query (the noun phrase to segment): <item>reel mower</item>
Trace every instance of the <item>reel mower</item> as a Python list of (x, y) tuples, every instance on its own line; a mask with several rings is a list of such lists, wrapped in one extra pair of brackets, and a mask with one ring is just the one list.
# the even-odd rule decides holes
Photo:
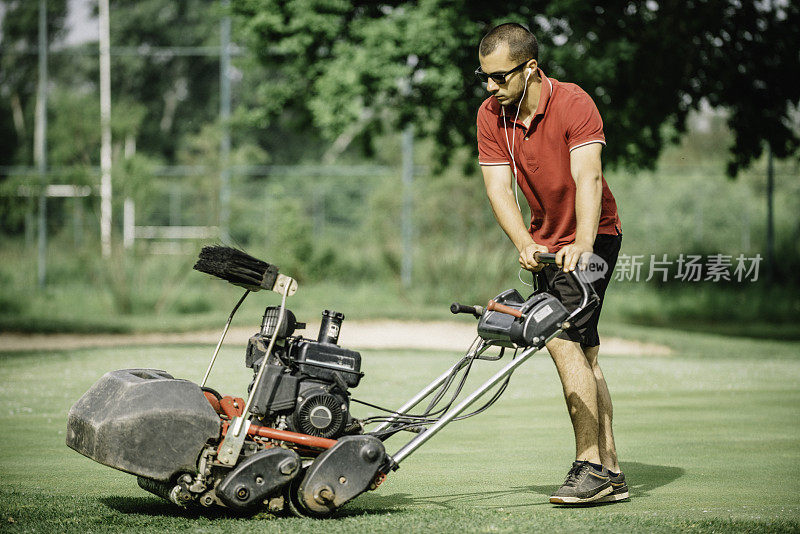
[[(540, 291), (525, 299), (514, 288), (500, 293), (484, 307), (452, 304), (451, 312), (475, 315), (478, 335), (463, 357), (399, 408), (391, 411), (354, 398), (351, 392), (362, 378), (360, 353), (339, 346), (338, 337), (345, 315), (325, 309), (316, 340), (295, 333), (306, 328), (286, 306), (286, 299), (297, 291), (297, 281), (278, 272), (278, 268), (233, 248), (214, 246), (204, 247), (194, 268), (245, 288), (245, 292), (231, 312), (202, 381), (198, 384), (156, 369), (124, 369), (106, 373), (70, 408), (66, 442), (71, 448), (97, 462), (137, 476), (139, 486), (180, 506), (224, 507), (238, 513), (252, 514), (265, 510), (299, 516), (326, 517), (362, 493), (376, 489), (401, 462), (451, 422), (483, 412), (502, 395), (514, 370), (598, 302), (591, 286), (577, 273), (572, 273), (584, 293), (580, 306), (571, 313), (552, 295)], [(226, 396), (205, 385), (236, 311), (251, 292), (268, 289), (281, 295), (281, 304), (265, 308), (260, 330), (249, 339), (244, 364), (254, 372), (246, 397)], [(492, 377), (462, 399), (461, 392), (475, 360), (501, 361), (508, 348), (515, 353)], [(404, 430), (415, 435), (393, 454), (387, 454), (383, 441)], [(387, 415), (357, 419), (349, 411), (353, 401), (384, 411)], [(480, 408), (465, 413), (478, 399), (497, 386), (496, 391)], [(555, 263), (554, 254), (538, 254), (538, 262)], [(411, 412), (426, 399), (430, 399), (424, 411)], [(491, 347), (500, 347), (499, 355), (486, 353)]]

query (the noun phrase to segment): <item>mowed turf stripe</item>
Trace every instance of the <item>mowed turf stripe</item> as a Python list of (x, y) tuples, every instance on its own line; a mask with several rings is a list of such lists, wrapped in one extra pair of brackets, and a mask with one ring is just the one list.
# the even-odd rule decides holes
[[(705, 361), (678, 353), (667, 358), (613, 356), (600, 358), (615, 401), (615, 425), (622, 466), (628, 477), (632, 497), (629, 502), (586, 509), (560, 509), (547, 504), (547, 495), (562, 482), (573, 456), (572, 433), (557, 377), (547, 354), (537, 355), (513, 377), (506, 394), (490, 411), (468, 420), (454, 423), (408, 459), (378, 491), (362, 495), (342, 510), (342, 517), (327, 522), (290, 518), (245, 520), (220, 514), (187, 514), (137, 488), (135, 478), (92, 462), (64, 446), (66, 414), (72, 403), (105, 371), (127, 367), (156, 367), (197, 382), (210, 354), (196, 347), (141, 347), (31, 354), (0, 359), (0, 422), (8, 432), (0, 447), (0, 512), (16, 521), (9, 528), (65, 532), (112, 530), (210, 531), (323, 532), (423, 532), (636, 531), (647, 532), (756, 530), (761, 531), (797, 531), (800, 517), (798, 466), (800, 462), (799, 394), (800, 362), (786, 358), (771, 361), (768, 354)], [(457, 354), (416, 351), (363, 351), (365, 377), (354, 396), (391, 407), (398, 405), (453, 362)], [(251, 378), (239, 350), (224, 348), (210, 384), (224, 392), (242, 394)], [(478, 361), (471, 384), (478, 383), (498, 367)], [(407, 437), (397, 435), (386, 444), (390, 452), (397, 450)], [(359, 416), (374, 411), (357, 407)]]

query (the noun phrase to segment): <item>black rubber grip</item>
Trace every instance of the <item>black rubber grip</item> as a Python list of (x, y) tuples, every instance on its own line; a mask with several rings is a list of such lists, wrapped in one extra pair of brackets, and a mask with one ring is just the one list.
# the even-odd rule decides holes
[(556, 262), (555, 258), (557, 254), (553, 253), (535, 252), (534, 255), (534, 259), (539, 263), (551, 264), (555, 264)]
[(451, 313), (456, 314), (462, 313), (477, 314), (477, 311), (474, 306), (463, 305), (459, 303), (455, 302), (451, 304), (450, 309)]

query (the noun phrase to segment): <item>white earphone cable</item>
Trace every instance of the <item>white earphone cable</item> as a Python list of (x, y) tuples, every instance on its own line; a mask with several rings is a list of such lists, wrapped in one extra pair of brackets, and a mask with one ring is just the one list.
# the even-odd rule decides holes
[[(518, 190), (517, 171), (513, 147), (515, 146), (515, 142), (516, 126), (512, 124), (513, 128), (511, 142), (509, 143), (507, 132), (507, 126), (505, 112), (505, 108), (501, 106), (501, 113), (503, 118), (504, 134), (507, 145), (511, 158), (511, 164), (514, 184), (515, 200), (518, 208), (522, 214), (522, 212), (518, 196)], [(524, 84), (523, 93), (520, 98), (514, 120), (514, 124), (517, 121), (521, 107), (522, 102), (526, 93), (528, 80), (531, 74), (530, 69), (528, 69)], [(524, 268), (520, 268), (518, 272), (518, 278), (525, 286), (533, 287), (533, 284), (529, 284), (522, 279), (521, 274)]]
[[(513, 127), (511, 142), (509, 143), (507, 132), (507, 126), (505, 112), (505, 108), (501, 106), (501, 111), (503, 119), (504, 131), (505, 138), (511, 158), (511, 162), (515, 194), (515, 198), (518, 209), (522, 212), (518, 197), (518, 192), (517, 171), (514, 152), (515, 142), (516, 126)], [(514, 120), (515, 124), (517, 120), (521, 109), (521, 104), (524, 99), (527, 89), (527, 83), (531, 74), (530, 69), (528, 69), (523, 88), (523, 93), (520, 98)]]

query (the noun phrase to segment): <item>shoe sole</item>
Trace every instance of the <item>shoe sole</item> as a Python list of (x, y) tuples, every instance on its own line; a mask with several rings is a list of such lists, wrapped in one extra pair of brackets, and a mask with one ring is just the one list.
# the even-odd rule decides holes
[(591, 497), (586, 498), (572, 497), (551, 496), (549, 502), (555, 504), (582, 504), (596, 502), (613, 492), (613, 488), (609, 486)]
[(595, 502), (616, 502), (630, 498), (629, 497), (629, 492), (627, 491), (616, 494), (612, 492), (612, 493), (605, 496)]

